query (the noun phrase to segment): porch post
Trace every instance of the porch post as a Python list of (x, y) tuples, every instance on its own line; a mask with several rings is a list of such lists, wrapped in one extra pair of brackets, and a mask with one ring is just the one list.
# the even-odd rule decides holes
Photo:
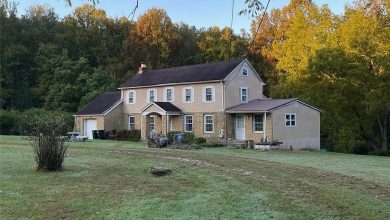
[(266, 136), (267, 122), (267, 114), (265, 111), (264, 116), (264, 121), (263, 125), (264, 123), (263, 132), (263, 139), (266, 140)]

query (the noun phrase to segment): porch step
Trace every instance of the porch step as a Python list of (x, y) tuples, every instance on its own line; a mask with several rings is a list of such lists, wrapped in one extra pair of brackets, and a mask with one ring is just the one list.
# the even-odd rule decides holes
[(227, 142), (227, 146), (234, 147), (238, 147), (243, 148), (247, 147), (247, 141), (243, 140), (235, 140), (231, 139), (233, 140), (228, 140)]

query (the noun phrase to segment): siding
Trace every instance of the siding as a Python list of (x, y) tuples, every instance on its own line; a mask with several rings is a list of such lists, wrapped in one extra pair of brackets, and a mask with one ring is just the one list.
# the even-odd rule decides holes
[[(294, 102), (286, 106), (276, 110), (273, 113), (273, 138), (284, 142), (283, 143), (282, 148), (290, 148), (290, 146), (294, 149), (306, 149), (304, 148), (319, 149), (320, 147), (320, 112), (317, 111), (298, 102)], [(296, 113), (296, 127), (285, 127), (285, 113)]]
[[(252, 70), (247, 62), (244, 62), (242, 66), (240, 65), (228, 76), (226, 82), (224, 83), (225, 95), (225, 109), (233, 106), (241, 104), (240, 99), (240, 87), (247, 87), (249, 90), (249, 94), (248, 101), (256, 99), (264, 99), (263, 92), (263, 87), (262, 83), (256, 75), (257, 73)], [(243, 76), (242, 71), (243, 67), (248, 69), (248, 76)]]
[[(164, 92), (165, 88), (170, 87), (174, 88), (174, 101), (171, 103), (173, 104), (184, 112), (219, 112), (223, 111), (223, 94), (222, 85), (219, 81), (215, 83), (207, 83), (195, 84), (179, 85), (159, 86), (147, 88), (126, 89), (122, 90), (124, 99), (123, 112), (126, 114), (138, 113), (149, 103), (147, 99), (147, 91), (152, 88), (157, 90), (157, 101), (162, 102), (164, 101)], [(210, 103), (202, 102), (202, 87), (213, 86), (215, 89), (215, 101)], [(194, 102), (190, 103), (182, 103), (182, 88), (190, 87), (194, 88)], [(128, 91), (132, 91), (131, 90), (136, 92), (136, 103), (132, 104), (128, 104)]]

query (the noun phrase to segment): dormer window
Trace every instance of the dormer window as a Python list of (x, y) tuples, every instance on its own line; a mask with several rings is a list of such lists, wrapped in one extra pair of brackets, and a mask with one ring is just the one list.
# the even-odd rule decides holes
[(248, 76), (248, 69), (247, 68), (243, 68), (242, 71), (242, 75), (244, 76)]

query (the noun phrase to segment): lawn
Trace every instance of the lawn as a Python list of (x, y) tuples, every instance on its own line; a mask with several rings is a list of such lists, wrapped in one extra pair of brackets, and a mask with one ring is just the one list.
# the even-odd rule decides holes
[[(390, 219), (390, 158), (383, 157), (314, 152), (257, 152), (249, 150), (222, 148), (204, 148), (200, 150), (183, 151), (162, 149), (147, 149), (145, 145), (139, 142), (95, 141), (71, 143), (64, 165), (64, 171), (47, 173), (36, 171), (31, 147), (27, 141), (15, 136), (0, 136), (0, 219), (30, 218), (35, 219), (56, 218), (85, 219), (269, 219)], [(161, 165), (170, 167), (175, 170), (172, 175), (161, 177), (154, 177), (148, 173), (151, 165)]]

